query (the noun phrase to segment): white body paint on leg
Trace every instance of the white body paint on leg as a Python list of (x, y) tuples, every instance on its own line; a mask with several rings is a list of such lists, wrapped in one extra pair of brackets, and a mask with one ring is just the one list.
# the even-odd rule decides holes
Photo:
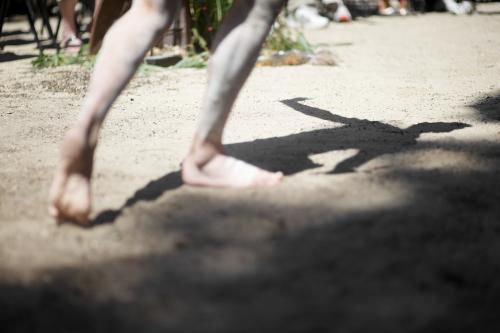
[(239, 92), (254, 66), (264, 41), (270, 29), (284, 2), (283, 0), (238, 0), (224, 21), (214, 41), (213, 52), (210, 62), (208, 87), (204, 98), (202, 114), (197, 132), (197, 137), (202, 140), (208, 139), (218, 144), (221, 142), (222, 132), (229, 113)]

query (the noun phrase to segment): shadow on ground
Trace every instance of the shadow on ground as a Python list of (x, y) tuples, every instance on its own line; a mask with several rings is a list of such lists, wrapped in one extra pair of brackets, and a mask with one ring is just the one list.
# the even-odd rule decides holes
[[(421, 123), (410, 127), (405, 130), (382, 122), (343, 117), (321, 109), (301, 104), (308, 98), (296, 98), (282, 101), (293, 110), (312, 117), (344, 125), (340, 127), (320, 129), (286, 136), (261, 139), (250, 142), (232, 144), (226, 146), (227, 152), (236, 157), (268, 170), (278, 170), (290, 175), (320, 166), (312, 161), (308, 156), (338, 150), (355, 149), (359, 152), (339, 164), (329, 173), (333, 174), (354, 172), (356, 168), (381, 155), (399, 153), (410, 149), (429, 148), (424, 145), (417, 146), (417, 138), (423, 133), (444, 133), (470, 126), (466, 124), (454, 122)], [(133, 205), (139, 201), (150, 201), (156, 199), (167, 191), (177, 188), (182, 185), (179, 172), (174, 172), (151, 182), (135, 193), (133, 197), (129, 198), (119, 210), (104, 211), (95, 218), (92, 225), (98, 225), (113, 222), (125, 208)]]
[(477, 11), (476, 13), (480, 15), (500, 15), (500, 11)]
[[(489, 168), (448, 172), (441, 169), (395, 168), (383, 175), (384, 181), (400, 183), (413, 194), (395, 205), (341, 211), (333, 194), (332, 201), (309, 207), (298, 204), (282, 205), (247, 195), (245, 200), (221, 201), (217, 191), (186, 191), (175, 196), (173, 207), (187, 207), (168, 210), (164, 204), (167, 196), (163, 194), (180, 186), (178, 174), (169, 174), (139, 190), (125, 205), (130, 213), (142, 216), (137, 233), (147, 231), (163, 237), (177, 237), (176, 245), (167, 252), (47, 272), (39, 283), (27, 286), (17, 282), (0, 283), (0, 318), (3, 332), (274, 332), (498, 332), (500, 328), (500, 206), (498, 145), (452, 143), (437, 148), (476, 153), (491, 160)], [(313, 153), (353, 146), (371, 157), (422, 148), (415, 140), (423, 132), (447, 132), (467, 126), (459, 123), (418, 124), (406, 129), (399, 129), (383, 123), (342, 117), (298, 103), (303, 99), (283, 101), (298, 112), (344, 124), (340, 127), (234, 145), (229, 150), (265, 165), (284, 169), (290, 174), (316, 166), (306, 157)], [(353, 158), (324, 176), (326, 197), (331, 184), (366, 162), (368, 158)], [(139, 209), (140, 204), (153, 200), (155, 204)], [(319, 210), (319, 214), (303, 214), (306, 209)], [(345, 189), (341, 195), (353, 195)]]
[(35, 42), (33, 39), (28, 39), (14, 38), (10, 38), (12, 39), (1, 41), (0, 43), (0, 47), (3, 48), (8, 45), (15, 46), (31, 44)]
[(478, 111), (481, 117), (485, 121), (500, 121), (500, 91), (495, 94), (491, 94), (484, 97), (480, 99), (470, 106)]
[(4, 53), (0, 52), (0, 62), (5, 62), (18, 60), (36, 57), (36, 55), (20, 55), (10, 52), (6, 52)]

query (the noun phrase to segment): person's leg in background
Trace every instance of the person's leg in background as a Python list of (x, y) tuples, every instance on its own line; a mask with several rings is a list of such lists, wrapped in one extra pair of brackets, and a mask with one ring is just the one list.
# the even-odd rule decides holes
[(390, 4), (388, 0), (379, 0), (378, 3), (378, 11), (379, 15), (386, 16), (390, 16), (395, 15), (396, 11), (395, 10)]
[(75, 20), (75, 7), (78, 0), (61, 0), (58, 5), (61, 16), (62, 26), (62, 31), (61, 46), (65, 49), (70, 53), (78, 53), (82, 44), (81, 40), (78, 36)]
[(408, 0), (400, 0), (399, 2), (400, 6), (399, 9), (399, 13), (401, 16), (405, 16), (408, 15), (409, 11), (409, 4)]
[(103, 0), (95, 0), (94, 3), (94, 7), (93, 16), (94, 18), (101, 7), (102, 3)]

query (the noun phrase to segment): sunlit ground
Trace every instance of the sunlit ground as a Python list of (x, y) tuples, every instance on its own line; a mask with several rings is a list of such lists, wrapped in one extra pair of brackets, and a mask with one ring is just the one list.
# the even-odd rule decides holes
[[(87, 69), (72, 66), (33, 71), (29, 59), (16, 59), (11, 55), (33, 53), (33, 44), (5, 46), (0, 56), (0, 318), (2, 332), (392, 332), (497, 332), (500, 328), (500, 204), (500, 80), (499, 4), (480, 4), (476, 15), (460, 17), (437, 13), (399, 18), (366, 18), (350, 24), (333, 24), (327, 29), (305, 33), (311, 42), (331, 48), (340, 61), (337, 67), (304, 66), (256, 69), (238, 100), (226, 134), (228, 153), (272, 170), (282, 170), (286, 175), (284, 182), (272, 189), (238, 190), (201, 189), (182, 185), (178, 171), (195, 127), (206, 79), (204, 70), (161, 70), (137, 77), (115, 105), (102, 132), (94, 176), (93, 228), (86, 229), (55, 225), (46, 214), (47, 192), (56, 163), (60, 139), (77, 115), (89, 73)], [(7, 23), (4, 31), (14, 31), (20, 27)]]

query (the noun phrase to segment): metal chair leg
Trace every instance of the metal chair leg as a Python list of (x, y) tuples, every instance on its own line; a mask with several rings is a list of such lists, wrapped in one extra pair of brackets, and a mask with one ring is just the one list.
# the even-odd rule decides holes
[(58, 21), (55, 33), (56, 39), (59, 34), (60, 29), (62, 21), (62, 17), (60, 13), (58, 13)]
[(7, 13), (7, 9), (8, 9), (10, 4), (10, 0), (4, 0), (6, 1), (2, 1), (0, 5), (0, 37), (2, 34), (3, 26), (5, 18)]
[(32, 4), (30, 0), (25, 0), (25, 2), (27, 9), (27, 13), (28, 19), (30, 26), (32, 34), (33, 33), (37, 47), (40, 51), (42, 50), (42, 46), (37, 33), (35, 23), (35, 12), (33, 6), (33, 2)]
[(52, 28), (49, 21), (49, 18), (47, 10), (47, 5), (46, 0), (37, 0), (36, 4), (37, 4), (39, 12), (40, 12), (43, 23), (43, 26), (46, 27), (49, 37), (49, 39), (51, 39), (53, 44), (57, 43), (56, 42), (56, 37), (53, 32)]

